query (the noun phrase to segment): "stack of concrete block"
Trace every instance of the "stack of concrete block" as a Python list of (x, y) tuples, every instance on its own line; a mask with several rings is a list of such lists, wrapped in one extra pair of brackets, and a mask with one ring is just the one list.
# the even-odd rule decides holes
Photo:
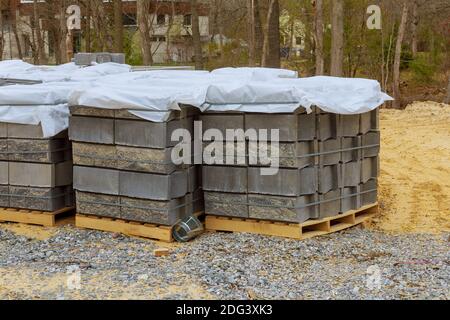
[(125, 54), (121, 53), (111, 53), (103, 52), (101, 53), (76, 53), (73, 60), (76, 65), (88, 66), (97, 63), (106, 63), (110, 62), (122, 64), (125, 64)]
[[(267, 166), (259, 162), (249, 161), (258, 155), (259, 146), (251, 137), (243, 141), (234, 141), (234, 151), (244, 150), (245, 159), (234, 158), (234, 163), (203, 164), (203, 188), (205, 192), (205, 213), (214, 215), (300, 223), (310, 219), (320, 219), (358, 208), (365, 204), (376, 202), (376, 183), (379, 147), (378, 115), (377, 111), (361, 115), (345, 116), (323, 112), (317, 108), (312, 113), (298, 112), (294, 114), (210, 113), (201, 114), (204, 131), (212, 128), (219, 129), (225, 138), (225, 129), (269, 129), (279, 129), (279, 157), (280, 169), (276, 175), (261, 175), (261, 168)], [(205, 140), (204, 147), (208, 146), (209, 142)], [(223, 155), (227, 152), (224, 146)], [(270, 144), (268, 148), (270, 154)]]
[(76, 191), (77, 211), (78, 213), (165, 225), (172, 225), (182, 218), (202, 210), (203, 203), (198, 166), (185, 164), (176, 165), (172, 162), (171, 153), (178, 141), (171, 141), (171, 134), (175, 129), (182, 128), (192, 133), (195, 114), (191, 109), (185, 109), (181, 112), (172, 112), (170, 121), (157, 123), (138, 118), (125, 110), (114, 110), (73, 106), (71, 110), (69, 133), (73, 146), (74, 172), (74, 187)]
[(27, 125), (7, 123), (0, 123), (0, 206), (41, 211), (55, 211), (67, 207), (73, 206), (72, 172), (71, 147), (68, 137), (67, 130), (51, 138), (44, 138), (41, 125)]

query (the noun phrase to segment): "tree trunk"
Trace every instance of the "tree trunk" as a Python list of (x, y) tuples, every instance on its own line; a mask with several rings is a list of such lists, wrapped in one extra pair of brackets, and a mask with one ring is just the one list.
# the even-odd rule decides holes
[(449, 104), (450, 104), (450, 78), (449, 81), (447, 91), (447, 95), (445, 99), (444, 98), (444, 103)]
[[(18, 10), (14, 12), (12, 12), (12, 29), (15, 39), (17, 49), (18, 53), (19, 59), (23, 59), (23, 54), (19, 36), (17, 28), (17, 22)], [(12, 48), (9, 49), (12, 50)]]
[(332, 28), (331, 51), (331, 68), (330, 72), (331, 76), (341, 77), (343, 75), (344, 37), (344, 0), (332, 0)]
[(45, 62), (45, 49), (41, 31), (40, 18), (38, 7), (38, 0), (33, 0), (33, 5), (34, 27), (35, 34), (37, 54), (38, 59), (37, 64), (44, 64)]
[(153, 60), (151, 50), (151, 41), (148, 15), (149, 11), (149, 5), (150, 3), (146, 0), (137, 0), (137, 17), (140, 35), (141, 40), (141, 44), (143, 59), (143, 64), (148, 66), (153, 64)]
[(61, 1), (63, 2), (60, 5), (60, 33), (59, 46), (60, 44), (59, 50), (61, 58), (61, 63), (65, 63), (68, 62), (66, 40), (68, 31), (67, 29), (66, 10), (65, 1)]
[(91, 13), (91, 0), (87, 0), (86, 7), (86, 24), (85, 28), (86, 40), (85, 39), (86, 45), (86, 52), (91, 52), (91, 20), (92, 22)]
[(197, 0), (191, 0), (192, 24), (192, 35), (194, 50), (195, 66), (196, 70), (200, 70), (203, 69), (203, 58), (201, 41), (200, 34), (200, 29), (198, 12), (197, 7)]
[(263, 45), (264, 39), (264, 33), (261, 21), (261, 13), (259, 0), (254, 0), (254, 5), (255, 27), (255, 45), (256, 51), (255, 55), (258, 62), (261, 62), (262, 58)]
[(413, 57), (416, 57), (417, 53), (417, 28), (419, 23), (418, 10), (418, 4), (417, 0), (414, 0), (413, 5), (413, 13), (412, 11), (413, 17), (411, 35), (412, 39), (411, 40), (411, 49)]
[[(4, 46), (5, 39), (4, 36), (3, 16), (4, 15), (0, 14), (0, 37), (1, 35), (0, 44), (0, 60), (3, 60)], [(2, 8), (3, 10), (3, 0), (0, 0), (0, 12)]]
[(249, 60), (249, 66), (254, 67), (256, 64), (256, 54), (255, 23), (255, 15), (254, 0), (247, 0), (247, 5), (248, 27), (248, 38)]
[(316, 0), (315, 3), (315, 54), (316, 64), (315, 62), (316, 70), (316, 75), (324, 75), (324, 67), (323, 44), (323, 0)]
[(124, 46), (123, 39), (123, 17), (122, 4), (122, 0), (114, 0), (114, 52), (118, 53), (122, 53), (124, 49), (123, 46)]
[(262, 62), (262, 66), (265, 67), (280, 68), (280, 41), (279, 18), (279, 4), (278, 0), (271, 0), (268, 11), (266, 25), (264, 35), (263, 55)]
[(404, 0), (402, 14), (398, 32), (395, 50), (393, 72), (393, 93), (395, 101), (393, 103), (394, 108), (400, 108), (401, 106), (400, 78), (400, 66), (401, 60), (402, 46), (406, 28), (408, 15), (408, 0)]

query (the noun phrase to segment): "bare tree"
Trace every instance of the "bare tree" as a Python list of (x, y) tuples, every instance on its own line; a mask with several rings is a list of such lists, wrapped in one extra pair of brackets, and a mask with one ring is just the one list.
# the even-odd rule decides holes
[(401, 20), (398, 31), (396, 44), (394, 57), (393, 76), (393, 93), (395, 100), (392, 105), (396, 108), (401, 108), (400, 76), (400, 66), (401, 60), (402, 46), (406, 28), (408, 16), (409, 6), (408, 4), (409, 0), (403, 0), (403, 7), (402, 11)]
[(411, 33), (411, 50), (414, 58), (417, 54), (417, 28), (419, 23), (418, 8), (418, 2), (419, 1), (415, 0), (413, 2), (412, 16)]
[(13, 12), (12, 11), (12, 16), (11, 20), (12, 20), (11, 24), (12, 28), (12, 32), (13, 32), (17, 49), (19, 59), (23, 59), (23, 54), (18, 32), (17, 27), (17, 17), (19, 16), (18, 11), (18, 10)]
[(124, 35), (123, 34), (123, 13), (122, 0), (114, 0), (114, 51), (118, 53), (119, 53), (123, 52), (124, 48), (123, 39)]
[(344, 45), (344, 0), (332, 0), (332, 9), (331, 13), (332, 27), (331, 52), (331, 68), (330, 72), (331, 76), (335, 76), (339, 77), (343, 75), (343, 67)]
[(41, 64), (45, 63), (45, 56), (44, 43), (41, 31), (41, 22), (38, 5), (38, 0), (33, 0), (33, 18), (34, 22), (33, 25), (33, 29), (35, 37), (35, 45), (36, 53), (35, 57), (36, 59), (35, 63), (37, 64)]
[(192, 36), (194, 49), (195, 67), (198, 71), (199, 70), (203, 69), (203, 58), (201, 40), (200, 35), (199, 14), (198, 16), (197, 1), (195, 0), (191, 0), (190, 3), (191, 3), (192, 23)]
[(267, 19), (264, 32), (263, 52), (262, 57), (262, 66), (265, 67), (280, 68), (280, 40), (279, 17), (280, 13), (278, 0), (270, 0), (270, 2), (267, 15)]
[(316, 75), (324, 75), (324, 66), (323, 43), (323, 0), (315, 0), (314, 3), (315, 15), (314, 13), (315, 19), (315, 32), (314, 36), (315, 44), (315, 54), (316, 64), (315, 62), (316, 67), (315, 71)]
[(255, 0), (247, 0), (247, 4), (248, 26), (248, 37), (249, 59), (249, 65), (251, 66), (255, 66), (256, 64), (256, 49), (255, 16)]
[(140, 35), (141, 40), (141, 44), (143, 59), (143, 65), (153, 65), (153, 59), (151, 49), (151, 42), (149, 20), (149, 16), (150, 2), (145, 0), (137, 0), (137, 17)]

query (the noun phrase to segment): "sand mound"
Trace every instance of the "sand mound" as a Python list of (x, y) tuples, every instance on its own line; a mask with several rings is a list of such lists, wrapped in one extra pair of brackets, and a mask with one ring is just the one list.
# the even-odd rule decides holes
[(415, 102), (403, 110), (382, 109), (380, 117), (380, 124), (382, 132), (381, 173), (379, 185), (380, 191), (379, 199), (381, 216), (374, 220), (374, 227), (385, 231), (437, 233), (444, 231), (450, 231), (450, 106), (433, 102)]

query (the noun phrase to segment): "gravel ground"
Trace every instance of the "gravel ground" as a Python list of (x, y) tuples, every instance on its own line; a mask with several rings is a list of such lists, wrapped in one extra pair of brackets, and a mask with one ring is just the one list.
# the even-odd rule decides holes
[[(0, 224), (0, 299), (9, 299), (226, 299), (449, 299), (450, 267), (449, 234), (442, 234), (438, 236), (414, 234), (404, 235), (394, 235), (357, 228), (335, 234), (304, 241), (300, 241), (246, 234), (216, 233), (207, 233), (188, 244), (168, 244), (102, 232), (76, 229), (71, 226), (61, 227), (47, 239), (41, 240), (12, 232)], [(154, 257), (153, 249), (167, 247), (170, 253), (164, 257)]]

